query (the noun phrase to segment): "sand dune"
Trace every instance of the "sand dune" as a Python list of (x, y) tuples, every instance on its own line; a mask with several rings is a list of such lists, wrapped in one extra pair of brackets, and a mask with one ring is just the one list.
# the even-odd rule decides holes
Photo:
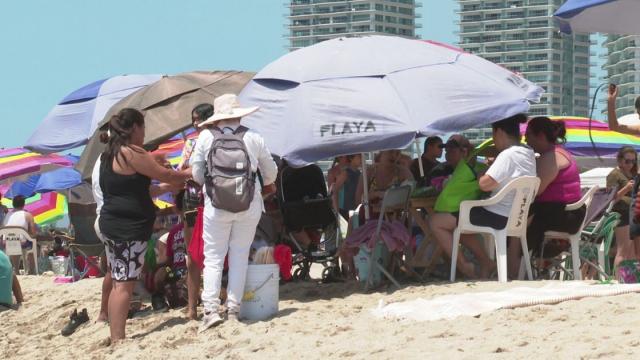
[[(640, 339), (637, 334), (640, 323), (640, 295), (632, 294), (600, 298), (590, 298), (557, 304), (498, 311), (477, 317), (462, 317), (451, 321), (415, 322), (380, 320), (373, 317), (370, 312), (382, 298), (386, 303), (464, 292), (492, 291), (514, 286), (542, 286), (543, 282), (515, 282), (504, 285), (493, 282), (464, 283), (409, 286), (391, 293), (379, 292), (364, 295), (357, 284), (318, 284), (313, 282), (288, 284), (281, 287), (280, 314), (270, 321), (241, 324), (224, 324), (203, 334), (197, 334), (198, 322), (185, 320), (182, 310), (173, 310), (165, 313), (143, 312), (127, 323), (128, 339), (115, 346), (109, 346), (107, 325), (94, 323), (99, 307), (101, 279), (84, 280), (74, 284), (56, 285), (50, 277), (21, 276), (21, 280), (27, 303), (17, 311), (0, 311), (0, 359), (68, 359), (72, 358), (183, 359), (215, 358), (220, 359), (369, 358), (381, 359), (468, 358), (523, 358), (533, 356), (557, 358), (629, 358), (640, 355)], [(70, 337), (61, 337), (60, 332), (73, 308), (87, 308), (92, 320)]]

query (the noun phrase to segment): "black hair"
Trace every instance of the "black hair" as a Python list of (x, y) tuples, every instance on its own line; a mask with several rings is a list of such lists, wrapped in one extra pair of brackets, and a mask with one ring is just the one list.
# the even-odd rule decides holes
[(174, 195), (174, 199), (175, 205), (178, 211), (182, 212), (182, 211), (184, 207), (183, 200), (184, 200), (185, 190), (183, 189), (176, 194)]
[(638, 113), (640, 113), (640, 96), (638, 96), (635, 101), (635, 107)]
[(527, 115), (520, 113), (493, 123), (492, 124), (492, 130), (502, 129), (507, 135), (520, 141), (521, 136), (520, 133), (520, 124), (527, 122)]
[(201, 122), (206, 120), (214, 114), (214, 106), (208, 103), (201, 103), (193, 108), (192, 112), (192, 116), (195, 114), (197, 114)]
[(626, 146), (622, 146), (618, 151), (616, 157), (619, 162), (625, 158), (625, 154), (630, 153), (628, 154), (633, 154), (636, 159), (636, 161), (633, 165), (632, 170), (631, 168), (631, 173), (635, 175), (636, 174), (638, 169), (637, 158), (637, 153), (635, 149), (631, 146), (625, 145)]
[(548, 118), (549, 117), (537, 117), (530, 120), (527, 126), (528, 131), (536, 135), (542, 133), (544, 134), (547, 141), (553, 144), (561, 144), (566, 142), (566, 129), (564, 121), (560, 120), (554, 121)]
[(101, 159), (103, 163), (110, 164), (114, 158), (119, 165), (121, 157), (125, 164), (127, 164), (127, 160), (120, 154), (121, 147), (130, 145), (134, 125), (140, 126), (144, 126), (144, 115), (138, 110), (131, 108), (124, 108), (115, 115), (112, 116), (108, 124), (109, 134), (105, 133), (101, 133), (100, 140), (108, 145), (103, 153)]
[(20, 209), (24, 207), (25, 205), (25, 197), (21, 195), (17, 195), (13, 197), (12, 201), (12, 205), (14, 209)]
[(443, 142), (443, 140), (438, 136), (430, 136), (425, 139), (424, 146), (425, 151), (430, 146), (434, 144), (442, 144)]

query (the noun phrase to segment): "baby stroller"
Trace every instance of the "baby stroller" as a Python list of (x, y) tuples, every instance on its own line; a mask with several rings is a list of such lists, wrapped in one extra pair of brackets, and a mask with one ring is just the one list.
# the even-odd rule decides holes
[[(328, 194), (323, 172), (317, 165), (312, 164), (301, 168), (295, 168), (286, 166), (282, 169), (280, 183), (277, 193), (280, 210), (282, 214), (286, 237), (285, 241), (292, 243), (293, 261), (293, 266), (298, 268), (293, 273), (294, 279), (308, 279), (310, 268), (313, 263), (323, 264), (322, 281), (327, 282), (337, 279), (340, 274), (337, 255), (340, 235), (337, 214), (333, 209), (331, 198)], [(307, 249), (303, 248), (293, 234), (307, 231), (316, 231), (321, 235), (319, 243), (311, 243)]]

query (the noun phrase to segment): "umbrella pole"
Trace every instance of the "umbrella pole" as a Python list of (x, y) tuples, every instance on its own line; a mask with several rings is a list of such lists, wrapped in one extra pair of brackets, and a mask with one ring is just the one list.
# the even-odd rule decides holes
[(420, 176), (422, 178), (424, 178), (425, 174), (424, 173), (424, 169), (423, 164), (421, 160), (421, 156), (419, 144), (419, 140), (416, 138), (414, 143), (415, 145), (416, 150)]
[(365, 153), (361, 153), (362, 159), (362, 168), (363, 190), (363, 204), (365, 211), (365, 221), (368, 221), (370, 218), (369, 200), (368, 191), (367, 165)]

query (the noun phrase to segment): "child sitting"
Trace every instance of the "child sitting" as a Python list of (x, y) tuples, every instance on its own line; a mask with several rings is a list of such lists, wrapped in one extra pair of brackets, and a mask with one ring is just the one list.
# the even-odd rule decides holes
[[(153, 278), (153, 285), (152, 305), (155, 310), (159, 310), (166, 309), (167, 305), (171, 308), (184, 307), (187, 303), (187, 294), (186, 283), (187, 273), (186, 250), (186, 243), (184, 237), (184, 223), (180, 220), (165, 236), (161, 236), (156, 243), (156, 248), (158, 256), (157, 263)], [(183, 203), (182, 199), (184, 195), (184, 190), (175, 195), (175, 209), (182, 220)]]

